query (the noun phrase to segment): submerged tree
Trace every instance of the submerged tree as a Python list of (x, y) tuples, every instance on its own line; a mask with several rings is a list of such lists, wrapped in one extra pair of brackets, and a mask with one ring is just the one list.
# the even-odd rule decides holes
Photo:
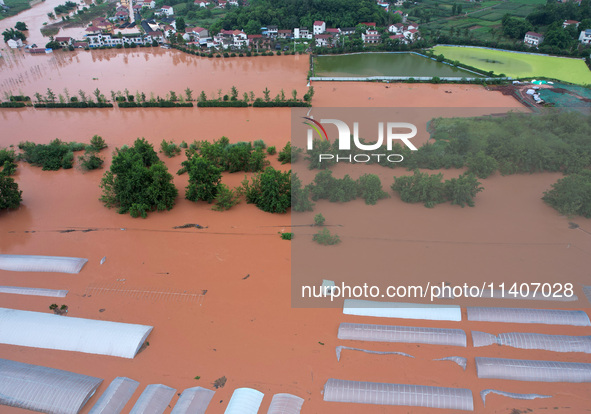
[(173, 178), (164, 163), (160, 161), (152, 145), (142, 138), (136, 140), (132, 147), (124, 147), (115, 150), (110, 170), (104, 173), (100, 186), (104, 190), (100, 200), (109, 208), (116, 207), (120, 214), (130, 213), (132, 217), (146, 217), (149, 211), (156, 211), (170, 210), (174, 205), (178, 191), (172, 182)]
[(10, 177), (4, 174), (0, 174), (0, 210), (10, 209), (14, 209), (18, 208), (22, 200), (22, 191), (20, 191), (17, 183)]

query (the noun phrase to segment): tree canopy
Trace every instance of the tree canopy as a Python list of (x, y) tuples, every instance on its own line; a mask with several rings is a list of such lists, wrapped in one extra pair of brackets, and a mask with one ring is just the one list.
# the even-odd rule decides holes
[(170, 210), (174, 205), (178, 191), (172, 182), (173, 178), (166, 166), (158, 157), (152, 145), (142, 138), (135, 141), (134, 145), (130, 147), (126, 146), (115, 150), (110, 170), (104, 173), (100, 186), (104, 191), (100, 199), (108, 208), (116, 207), (120, 214), (130, 213), (132, 217), (146, 217), (149, 211), (156, 211)]
[(325, 21), (327, 27), (353, 27), (362, 22), (375, 22), (379, 25), (385, 23), (387, 14), (374, 0), (251, 0), (248, 7), (232, 8), (223, 19), (212, 26), (212, 32), (218, 32), (222, 29), (230, 29), (241, 28), (249, 34), (255, 34), (260, 33), (260, 28), (264, 26), (275, 25), (282, 29), (291, 29), (295, 27), (306, 27), (311, 31), (314, 21), (319, 20)]

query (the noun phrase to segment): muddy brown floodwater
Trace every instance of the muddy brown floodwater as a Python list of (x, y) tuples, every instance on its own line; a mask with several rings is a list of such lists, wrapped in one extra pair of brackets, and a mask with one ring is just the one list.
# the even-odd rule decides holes
[(6, 51), (4, 58), (0, 60), (0, 93), (25, 93), (33, 99), (36, 92), (45, 95), (49, 87), (56, 94), (66, 95), (63, 89), (67, 88), (71, 96), (76, 96), (80, 88), (89, 96), (97, 88), (110, 100), (110, 91), (120, 91), (129, 90), (133, 95), (137, 91), (144, 92), (149, 99), (151, 93), (164, 97), (170, 91), (184, 94), (185, 88), (191, 88), (195, 100), (203, 90), (209, 98), (217, 97), (220, 89), (222, 95), (229, 94), (232, 86), (237, 86), (241, 99), (244, 92), (253, 91), (257, 97), (263, 97), (263, 89), (268, 88), (273, 99), (283, 89), (286, 96), (290, 98), (293, 89), (297, 90), (300, 98), (306, 91), (306, 77), (309, 60), (308, 55), (258, 57), (208, 58), (197, 57), (178, 51), (151, 47), (144, 49), (119, 49), (87, 51), (57, 51), (48, 55), (31, 55), (22, 51)]
[[(266, 393), (260, 412), (265, 413), (274, 393), (292, 393), (305, 399), (303, 414), (373, 414), (391, 412), (433, 413), (434, 409), (329, 403), (323, 402), (321, 392), (327, 378), (471, 388), (477, 413), (489, 413), (532, 410), (581, 413), (589, 408), (589, 385), (532, 383), (477, 379), (473, 356), (485, 356), (590, 362), (588, 356), (492, 347), (476, 349), (466, 348), (409, 344), (356, 343), (336, 340), (339, 323), (350, 322), (471, 329), (493, 333), (519, 331), (589, 335), (589, 328), (494, 324), (462, 323), (389, 320), (343, 316), (340, 309), (294, 309), (290, 303), (291, 245), (277, 234), (291, 229), (291, 214), (272, 215), (243, 202), (225, 213), (215, 212), (207, 204), (189, 202), (182, 197), (187, 175), (174, 177), (181, 194), (173, 211), (151, 214), (145, 220), (117, 214), (101, 205), (99, 183), (103, 170), (84, 173), (78, 169), (49, 172), (20, 162), (15, 178), (23, 191), (23, 206), (16, 211), (0, 213), (0, 251), (4, 253), (84, 257), (90, 259), (79, 275), (0, 272), (0, 284), (70, 290), (67, 297), (56, 301), (69, 305), (69, 316), (153, 325), (148, 347), (132, 360), (79, 353), (0, 345), (1, 357), (91, 375), (106, 380), (81, 412), (86, 413), (114, 378), (121, 375), (141, 381), (140, 387), (126, 407), (127, 413), (147, 384), (163, 383), (179, 390), (200, 385), (209, 389), (219, 376), (229, 379), (212, 400), (207, 414), (223, 413), (235, 388), (251, 387)], [(434, 260), (421, 260), (421, 270), (436, 275), (443, 265), (449, 248), (436, 240), (467, 241), (465, 263), (473, 273), (482, 269), (483, 277), (516, 279), (515, 271), (537, 271), (567, 260), (573, 264), (557, 276), (581, 278), (589, 263), (591, 221), (576, 218), (581, 230), (568, 229), (568, 220), (541, 202), (541, 194), (560, 176), (552, 173), (503, 177), (496, 175), (484, 181), (485, 191), (477, 196), (475, 208), (442, 205), (432, 209), (402, 203), (396, 196), (379, 202), (375, 208), (405, 217), (398, 239), (415, 239), (423, 242), (396, 242), (396, 255), (420, 258), (426, 249), (434, 249)], [(28, 140), (44, 144), (55, 138), (87, 142), (94, 133), (103, 136), (110, 148), (103, 152), (109, 165), (111, 150), (143, 136), (157, 147), (162, 140), (216, 139), (225, 134), (233, 141), (260, 139), (281, 149), (290, 138), (290, 111), (286, 109), (189, 109), (103, 110), (1, 110), (0, 147)], [(176, 52), (109, 52), (68, 54), (75, 62), (49, 64), (50, 58), (42, 57), (40, 77), (23, 81), (25, 93), (44, 87), (94, 89), (93, 75), (97, 70), (100, 89), (178, 90), (187, 86), (211, 91), (236, 85), (240, 90), (283, 89), (304, 92), (307, 56), (235, 60), (196, 59)], [(509, 97), (474, 86), (358, 84), (317, 83), (314, 103), (324, 106), (520, 107)], [(489, 243), (513, 241), (551, 243), (558, 246), (527, 250), (528, 263), (538, 257), (542, 260), (532, 269), (521, 263), (518, 250), (513, 256), (502, 275), (490, 274), (485, 268), (505, 252)], [(45, 312), (56, 299), (0, 294), (2, 307)], [(516, 392), (555, 395), (547, 400), (515, 401), (491, 394), (484, 408), (478, 393), (487, 387)], [(416, 359), (344, 352), (340, 363), (335, 358), (336, 345), (405, 352)], [(318, 202), (315, 212), (332, 210), (331, 221), (344, 221), (350, 208), (365, 208), (356, 203), (336, 206)], [(343, 230), (343, 243), (335, 248), (309, 245), (311, 249), (326, 249), (327, 255), (348, 254), (346, 237), (354, 238), (354, 229)], [(430, 359), (455, 355), (469, 358), (466, 372), (451, 362), (435, 362)], [(134, 73), (156, 64), (151, 80), (134, 77)], [(224, 174), (223, 182), (237, 186), (245, 174)], [(184, 156), (164, 160), (173, 174), (179, 168)], [(186, 223), (197, 223), (207, 228), (172, 229)], [(33, 67), (27, 55), (21, 62), (29, 70)], [(299, 216), (298, 220), (311, 222), (313, 214)], [(23, 411), (2, 407), (2, 414)], [(17, 76), (11, 69), (1, 80)], [(589, 307), (583, 297), (576, 307)]]

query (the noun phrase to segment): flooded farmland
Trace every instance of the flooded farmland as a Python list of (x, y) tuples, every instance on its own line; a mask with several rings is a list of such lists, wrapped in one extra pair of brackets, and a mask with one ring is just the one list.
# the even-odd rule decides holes
[[(589, 383), (571, 384), (477, 379), (474, 356), (589, 362), (588, 354), (516, 349), (494, 346), (483, 348), (446, 346), (339, 341), (336, 333), (341, 322), (384, 324), (500, 332), (536, 332), (550, 334), (589, 335), (588, 327), (466, 322), (447, 322), (379, 319), (343, 315), (341, 309), (300, 309), (291, 307), (291, 245), (277, 234), (290, 231), (293, 224), (311, 224), (315, 213), (322, 212), (333, 225), (348, 224), (351, 213), (389, 215), (400, 224), (389, 242), (392, 262), (407, 270), (453, 282), (473, 273), (475, 280), (518, 280), (521, 273), (536, 273), (577, 283), (575, 309), (590, 308), (579, 286), (585, 282), (591, 250), (591, 220), (562, 217), (539, 199), (560, 174), (552, 173), (490, 177), (483, 182), (484, 191), (477, 195), (475, 208), (441, 205), (431, 209), (403, 202), (389, 190), (394, 172), (376, 167), (363, 172), (378, 173), (391, 197), (368, 207), (358, 200), (348, 204), (317, 202), (314, 213), (270, 215), (243, 201), (227, 212), (211, 211), (211, 205), (184, 200), (187, 175), (174, 176), (185, 156), (166, 158), (160, 154), (173, 176), (180, 195), (172, 211), (150, 213), (147, 219), (135, 219), (108, 209), (99, 202), (101, 170), (84, 173), (79, 169), (48, 171), (20, 162), (15, 178), (23, 192), (23, 205), (16, 211), (0, 212), (0, 253), (82, 257), (90, 260), (78, 275), (0, 271), (0, 285), (70, 290), (60, 302), (69, 306), (68, 316), (155, 326), (147, 347), (133, 359), (0, 345), (2, 358), (72, 371), (105, 379), (82, 412), (86, 414), (115, 377), (124, 376), (140, 381), (140, 387), (122, 412), (128, 412), (148, 384), (165, 384), (178, 390), (196, 386), (213, 389), (214, 380), (226, 376), (225, 387), (218, 389), (206, 413), (223, 414), (234, 389), (249, 386), (266, 394), (259, 412), (267, 411), (273, 394), (290, 393), (305, 398), (302, 413), (341, 414), (375, 414), (399, 410), (375, 405), (323, 402), (321, 392), (328, 378), (471, 389), (476, 413), (536, 410), (580, 413), (589, 408)], [(306, 90), (308, 56), (208, 59), (158, 49), (61, 53), (45, 56), (14, 55), (0, 65), (0, 90), (32, 94), (50, 87), (56, 90), (138, 90), (160, 94), (189, 88), (210, 94), (236, 85), (241, 92), (253, 90), (259, 95), (266, 86), (274, 93), (296, 89), (301, 96)], [(145, 137), (157, 150), (163, 138), (177, 142), (228, 137), (233, 142), (260, 139), (280, 150), (290, 139), (291, 112), (288, 108), (42, 109), (0, 109), (0, 148), (26, 140), (44, 144), (55, 138), (86, 143), (96, 133), (110, 145), (103, 153), (108, 168), (114, 148), (131, 144), (136, 137)], [(471, 107), (486, 113), (497, 108), (524, 109), (513, 98), (476, 86), (317, 82), (313, 105), (331, 107)], [(370, 240), (372, 228), (345, 226), (338, 229), (344, 243), (332, 248), (312, 243), (313, 228), (305, 227), (295, 235), (309, 239), (309, 252), (321, 250), (330, 261), (353, 253), (356, 240), (363, 240), (365, 248), (383, 248), (384, 240)], [(43, 312), (57, 299), (0, 293), (1, 307)], [(510, 392), (546, 394), (553, 398), (519, 401), (491, 394), (483, 405), (479, 392), (491, 388)], [(347, 352), (337, 361), (334, 348), (339, 345), (408, 353), (416, 358)], [(455, 355), (469, 358), (466, 371), (451, 362), (432, 360)], [(244, 178), (244, 172), (223, 175), (223, 182), (237, 187)], [(433, 408), (404, 408), (399, 412), (432, 413)], [(290, 169), (270, 155), (272, 167)], [(24, 411), (2, 406), (1, 413), (16, 414)], [(203, 228), (173, 228), (188, 223), (200, 224)], [(458, 170), (445, 170), (445, 178), (459, 175)], [(324, 278), (342, 280), (337, 272)], [(362, 262), (351, 271), (363, 272)], [(580, 227), (568, 228), (571, 220)]]

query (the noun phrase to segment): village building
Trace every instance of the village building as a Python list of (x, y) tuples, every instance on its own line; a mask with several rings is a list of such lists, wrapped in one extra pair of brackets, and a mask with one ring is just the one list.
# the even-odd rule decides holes
[(323, 21), (315, 21), (313, 25), (313, 35), (318, 35), (324, 33), (326, 29), (326, 23)]
[(524, 43), (530, 46), (538, 47), (543, 41), (544, 37), (543, 35), (535, 32), (529, 31), (525, 34), (524, 41)]
[(580, 32), (579, 41), (579, 42), (583, 44), (588, 45), (591, 43), (591, 29), (587, 29), (585, 30)]
[(161, 13), (167, 16), (171, 16), (174, 14), (174, 10), (172, 6), (164, 5), (166, 6), (162, 6), (162, 7), (160, 10)]
[(563, 28), (566, 28), (571, 25), (575, 25), (575, 26), (577, 29), (580, 23), (579, 21), (571, 20), (565, 20), (563, 23)]
[(305, 27), (301, 27), (303, 28), (294, 28), (294, 33), (293, 37), (296, 39), (312, 39), (313, 37), (312, 33), (309, 33), (308, 29)]
[(73, 45), (73, 39), (70, 37), (55, 37), (54, 40), (59, 43), (61, 47), (67, 47), (71, 45)]
[(381, 39), (381, 35), (378, 31), (374, 29), (368, 28), (365, 33), (362, 33), (362, 40), (364, 44), (375, 44), (380, 43)]

